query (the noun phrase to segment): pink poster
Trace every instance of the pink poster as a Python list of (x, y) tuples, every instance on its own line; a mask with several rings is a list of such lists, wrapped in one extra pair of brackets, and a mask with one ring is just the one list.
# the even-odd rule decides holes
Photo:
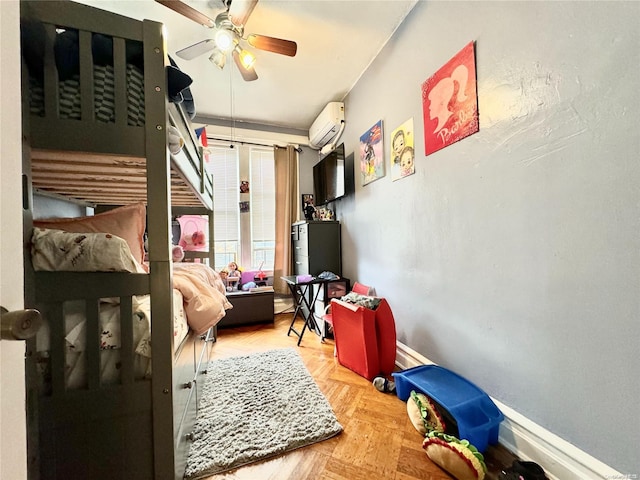
[(425, 145), (426, 156), (479, 131), (477, 100), (474, 43), (470, 42), (431, 77), (422, 84), (422, 93)]

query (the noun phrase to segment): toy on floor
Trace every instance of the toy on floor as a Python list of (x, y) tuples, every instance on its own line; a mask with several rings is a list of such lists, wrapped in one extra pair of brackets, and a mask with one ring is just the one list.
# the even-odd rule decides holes
[(446, 426), (434, 403), (425, 395), (412, 390), (409, 398), (407, 402), (407, 412), (412, 423), (418, 432), (420, 432), (423, 436), (432, 431), (445, 432)]
[(433, 431), (428, 433), (423, 442), (423, 448), (431, 460), (458, 480), (483, 480), (486, 473), (486, 468), (483, 455), (472, 445), (466, 440), (460, 440), (453, 436), (441, 432)]
[(376, 377), (372, 382), (375, 388), (379, 391), (383, 393), (395, 393), (396, 389), (395, 386), (395, 382), (388, 379), (384, 377)]
[(535, 462), (515, 460), (512, 464), (512, 466), (502, 471), (498, 477), (499, 480), (548, 480), (542, 467)]
[(461, 440), (452, 435), (445, 433), (446, 425), (435, 404), (427, 395), (412, 390), (407, 401), (407, 412), (413, 425), (424, 437), (422, 446), (428, 456), (431, 460), (458, 480), (483, 480), (486, 473), (486, 468), (483, 455), (466, 439)]

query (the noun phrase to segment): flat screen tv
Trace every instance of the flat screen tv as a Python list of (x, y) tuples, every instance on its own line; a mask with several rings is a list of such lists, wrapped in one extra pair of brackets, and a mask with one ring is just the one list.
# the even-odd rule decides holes
[(341, 197), (346, 194), (345, 185), (345, 163), (344, 144), (340, 144), (331, 152), (325, 155), (313, 168), (313, 177), (315, 201), (317, 206), (324, 205)]

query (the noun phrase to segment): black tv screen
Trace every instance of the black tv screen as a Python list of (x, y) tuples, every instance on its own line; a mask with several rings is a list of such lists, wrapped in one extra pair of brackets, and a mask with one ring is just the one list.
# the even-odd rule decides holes
[(345, 195), (345, 165), (344, 144), (340, 144), (336, 149), (323, 157), (313, 168), (313, 172), (314, 192), (316, 205), (320, 206), (337, 199)]

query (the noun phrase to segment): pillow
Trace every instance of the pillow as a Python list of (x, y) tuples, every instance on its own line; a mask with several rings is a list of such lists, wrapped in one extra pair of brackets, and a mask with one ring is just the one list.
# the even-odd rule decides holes
[(125, 240), (133, 256), (138, 263), (143, 264), (144, 258), (144, 234), (146, 226), (146, 209), (143, 202), (131, 205), (115, 208), (106, 212), (91, 216), (72, 218), (59, 218), (36, 220), (32, 223), (35, 227), (62, 230), (75, 233), (109, 233)]
[(44, 57), (46, 33), (44, 26), (41, 22), (25, 19), (21, 19), (20, 31), (21, 33), (21, 51), (30, 75), (34, 77), (37, 81), (42, 82), (44, 77)]
[(170, 100), (175, 102), (180, 103), (181, 99), (177, 102), (175, 98), (179, 95), (178, 94), (191, 85), (192, 81), (191, 77), (183, 72), (178, 68), (171, 66), (166, 66), (167, 79), (168, 85), (168, 93)]
[(51, 229), (37, 228), (33, 230), (31, 250), (33, 267), (37, 271), (109, 272), (118, 271), (136, 273), (146, 273), (133, 257), (126, 241), (109, 233), (74, 233)]
[(190, 88), (192, 81), (191, 77), (180, 70), (177, 64), (170, 55), (169, 57), (170, 65), (166, 67), (168, 87), (168, 96), (171, 102), (179, 104), (181, 103), (190, 119), (194, 118), (196, 113), (194, 100)]
[(80, 71), (79, 50), (79, 34), (77, 30), (66, 30), (56, 35), (54, 45), (54, 51), (59, 80), (63, 81), (70, 79), (75, 75), (79, 75)]

